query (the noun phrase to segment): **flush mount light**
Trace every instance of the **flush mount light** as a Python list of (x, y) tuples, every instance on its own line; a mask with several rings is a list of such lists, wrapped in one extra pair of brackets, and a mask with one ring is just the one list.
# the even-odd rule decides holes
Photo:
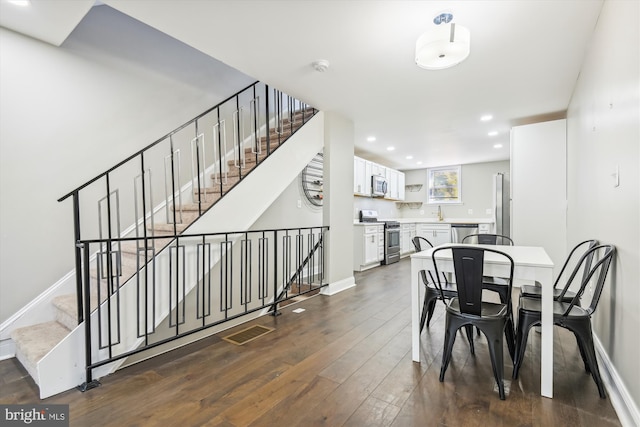
[(420, 165), (424, 162), (420, 161), (419, 161), (415, 164)]
[(488, 131), (488, 136), (494, 136), (498, 135), (498, 132), (496, 131), (490, 131), (489, 133)]
[(493, 116), (488, 114), (486, 115), (481, 116), (480, 120), (485, 122), (488, 121), (492, 120)]
[(409, 155), (405, 157), (407, 158), (405, 159), (409, 160), (413, 159), (413, 156), (411, 155)]
[(504, 146), (501, 144), (496, 144), (492, 147), (497, 149), (499, 148), (501, 148)]
[(387, 150), (390, 151), (394, 151), (395, 149), (395, 147), (394, 146), (391, 146), (387, 147)]
[(372, 136), (368, 136), (370, 137), (367, 137), (367, 141), (369, 142), (373, 142), (376, 141), (376, 137)]
[(8, 3), (18, 6), (23, 7), (29, 6), (30, 4), (30, 0), (8, 0)]
[(470, 33), (468, 29), (452, 22), (454, 16), (450, 13), (442, 13), (435, 17), (433, 21), (436, 27), (424, 33), (417, 39), (415, 53), (415, 61), (418, 66), (424, 69), (431, 70), (438, 70), (452, 67), (462, 62), (469, 56), (470, 50)]
[(325, 72), (329, 67), (329, 61), (325, 60), (318, 60), (316, 61), (315, 61), (311, 64), (314, 69), (319, 72)]

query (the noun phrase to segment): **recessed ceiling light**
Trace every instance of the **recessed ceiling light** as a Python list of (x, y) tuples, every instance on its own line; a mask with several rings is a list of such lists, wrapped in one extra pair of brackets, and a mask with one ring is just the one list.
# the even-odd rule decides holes
[(368, 138), (367, 136), (367, 140), (368, 142), (372, 142), (376, 141), (376, 137), (374, 136), (369, 136)]
[(30, 5), (30, 0), (8, 0), (8, 3), (18, 6), (25, 7)]
[(387, 147), (387, 150), (390, 151), (394, 151), (395, 149), (395, 147), (391, 146)]
[(501, 148), (504, 146), (501, 144), (495, 144), (493, 147), (497, 149), (497, 148)]
[(411, 155), (409, 155), (405, 157), (407, 158), (405, 159), (409, 160), (413, 159), (413, 156)]
[(494, 136), (498, 135), (498, 132), (496, 131), (492, 131), (488, 133), (488, 136)]
[(417, 165), (421, 165), (423, 162), (422, 161), (418, 161), (417, 164)]
[(486, 115), (481, 116), (480, 120), (483, 121), (488, 121), (492, 120), (493, 116), (488, 114)]

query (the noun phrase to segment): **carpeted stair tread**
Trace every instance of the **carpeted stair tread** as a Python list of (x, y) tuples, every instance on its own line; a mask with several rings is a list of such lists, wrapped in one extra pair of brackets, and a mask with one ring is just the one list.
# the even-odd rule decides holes
[(55, 321), (51, 321), (17, 329), (12, 332), (11, 337), (19, 348), (22, 355), (31, 366), (35, 367), (40, 360), (53, 348), (69, 334), (70, 330), (59, 323)]

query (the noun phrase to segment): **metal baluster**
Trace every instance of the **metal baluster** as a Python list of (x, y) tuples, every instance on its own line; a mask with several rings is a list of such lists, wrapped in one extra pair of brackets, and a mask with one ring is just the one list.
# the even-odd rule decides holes
[[(205, 159), (205, 153), (204, 134), (201, 133), (191, 140), (191, 180), (194, 197), (197, 193), (198, 212), (200, 216), (202, 213), (202, 207), (203, 197), (206, 202), (207, 190), (206, 185), (204, 185), (206, 168)], [(197, 121), (196, 123), (196, 134), (197, 132)]]

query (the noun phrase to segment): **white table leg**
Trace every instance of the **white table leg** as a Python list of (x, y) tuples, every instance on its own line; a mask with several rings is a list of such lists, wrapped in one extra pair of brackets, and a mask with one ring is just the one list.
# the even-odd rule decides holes
[(548, 268), (540, 272), (541, 277), (537, 278), (542, 285), (542, 293), (541, 334), (541, 395), (549, 398), (553, 398), (553, 306), (553, 288), (552, 269)]
[(421, 261), (417, 259), (411, 259), (411, 278), (410, 282), (411, 290), (411, 315), (412, 337), (412, 358), (414, 362), (420, 362), (420, 346), (419, 339), (420, 341), (419, 320), (419, 308), (420, 304), (419, 295), (419, 274)]

